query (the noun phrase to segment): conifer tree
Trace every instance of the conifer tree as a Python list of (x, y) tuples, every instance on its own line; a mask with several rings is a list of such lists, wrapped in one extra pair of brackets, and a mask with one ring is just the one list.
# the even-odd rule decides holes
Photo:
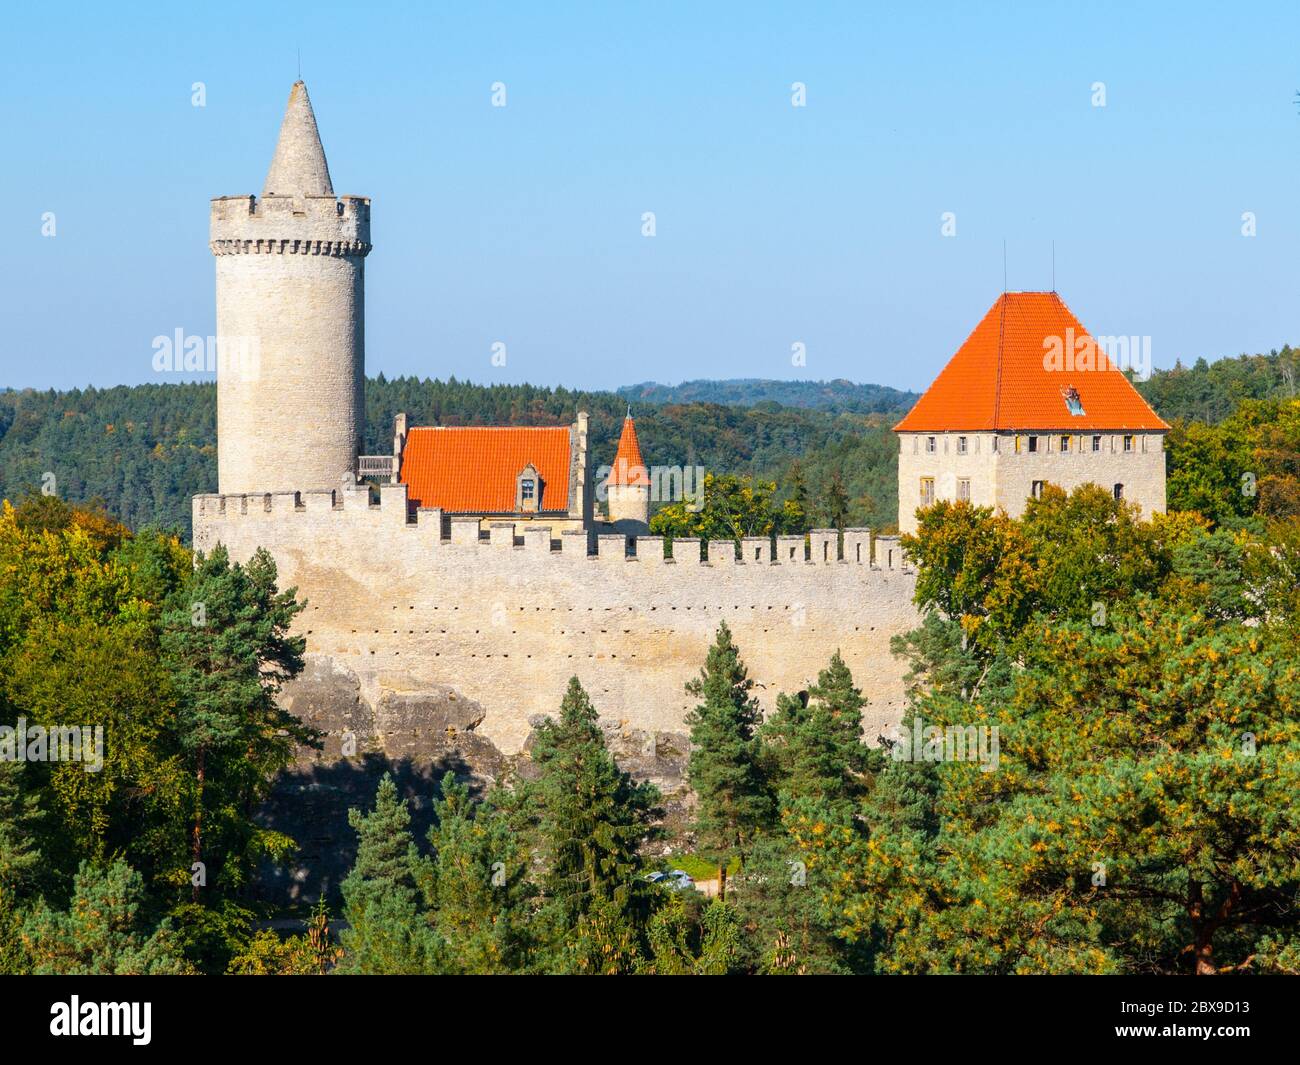
[(740, 918), (733, 907), (718, 899), (706, 900), (696, 892), (668, 889), (670, 893), (659, 906), (649, 923), (648, 932), (651, 959), (640, 969), (643, 973), (653, 975), (724, 975), (736, 970), (741, 958), (743, 933)]
[(145, 898), (144, 878), (120, 860), (103, 869), (83, 861), (74, 879), (73, 894), (68, 911), (55, 911), (42, 903), (24, 922), (22, 938), (37, 975), (175, 975), (192, 971), (182, 958), (167, 920), (152, 928), (140, 911)]
[(370, 975), (420, 974), (438, 972), (437, 940), (428, 922), (421, 898), (433, 874), (428, 861), (419, 855), (410, 831), (410, 815), (406, 801), (400, 798), (391, 776), (386, 773), (378, 785), (374, 810), (365, 816), (355, 809), (349, 811), (349, 822), (358, 834), (357, 855), (353, 867), (341, 885), (347, 928), (341, 934), (344, 955), (339, 967), (341, 972)]
[(776, 711), (759, 730), (775, 787), (784, 802), (788, 798), (816, 797), (829, 801), (851, 801), (862, 789), (868, 749), (862, 742), (862, 708), (866, 704), (838, 650), (827, 667), (820, 672), (817, 683), (810, 688), (806, 699), (783, 694), (778, 697)]
[(20, 898), (29, 892), (36, 881), (41, 862), (41, 855), (36, 844), (37, 834), (42, 820), (36, 792), (24, 789), (24, 763), (2, 760), (0, 764), (0, 897)]
[(658, 792), (652, 785), (635, 783), (615, 762), (606, 745), (595, 710), (577, 678), (571, 678), (557, 719), (539, 726), (532, 755), (541, 772), (531, 791), (546, 865), (543, 881), (548, 932), (562, 941), (556, 968), (588, 972), (627, 971), (635, 961), (649, 904), (649, 886), (642, 879), (640, 848), (650, 835)]
[(24, 764), (0, 760), (0, 975), (22, 974), (29, 971), (31, 963), (21, 939), (22, 907), (32, 897), (43, 858), (35, 843), (41, 819), (36, 793), (23, 790)]
[(752, 684), (725, 620), (720, 626), (700, 676), (687, 684), (686, 691), (702, 701), (685, 718), (691, 730), (691, 749), (688, 765), (688, 780), (698, 799), (694, 827), (703, 855), (719, 864), (720, 896), (725, 898), (727, 865), (734, 858), (742, 858), (760, 829), (772, 822), (774, 807), (759, 764), (760, 752), (756, 732), (762, 716), (757, 700), (751, 696)]
[(849, 510), (849, 501), (842, 475), (837, 468), (831, 475), (826, 488), (825, 512), (829, 526), (842, 532), (845, 526)]
[[(267, 852), (282, 857), (293, 841), (260, 830), (248, 816), (276, 774), (290, 763), (295, 745), (316, 743), (317, 734), (277, 704), (280, 685), (301, 671), (305, 639), (289, 634), (293, 619), (306, 606), (295, 600), (296, 589), (277, 592), (275, 562), (263, 548), (246, 565), (232, 564), (223, 545), (206, 557), (199, 556), (191, 583), (177, 592), (162, 619), (161, 645), (179, 696), (177, 731), (193, 778), (192, 863), (205, 862), (205, 835), (222, 845), (210, 849), (253, 860)], [(234, 868), (225, 870), (228, 881), (238, 882), (248, 871)], [(199, 902), (199, 889), (195, 886), (192, 901)]]
[(449, 972), (474, 975), (515, 972), (526, 966), (529, 952), (528, 905), (530, 890), (527, 878), (529, 856), (504, 813), (488, 801), (472, 803), (468, 788), (449, 771), (442, 780), (442, 798), (434, 804), (436, 823), (428, 836), (435, 853), (430, 899), (433, 928), (445, 946)]

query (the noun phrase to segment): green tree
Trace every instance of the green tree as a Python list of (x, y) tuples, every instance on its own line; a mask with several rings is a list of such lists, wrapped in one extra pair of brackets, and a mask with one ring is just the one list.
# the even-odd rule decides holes
[(718, 899), (706, 900), (696, 892), (664, 888), (666, 895), (656, 909), (647, 929), (650, 956), (639, 971), (652, 975), (724, 975), (737, 970), (742, 954), (743, 930), (739, 916), (733, 907)]
[(529, 908), (531, 889), (527, 874), (530, 857), (505, 812), (497, 808), (490, 799), (476, 804), (470, 800), (468, 787), (448, 771), (441, 783), (442, 798), (434, 804), (436, 823), (428, 835), (435, 852), (430, 898), (432, 927), (444, 946), (449, 971), (468, 975), (506, 973), (526, 969), (530, 959)]
[(823, 512), (829, 526), (842, 532), (845, 527), (846, 519), (849, 512), (849, 501), (841, 472), (837, 469), (832, 472), (826, 485)]
[(429, 861), (420, 856), (410, 832), (410, 815), (406, 801), (400, 798), (391, 776), (386, 773), (378, 784), (374, 810), (365, 816), (355, 809), (349, 811), (349, 822), (358, 835), (357, 855), (353, 867), (341, 885), (347, 927), (341, 935), (343, 954), (339, 972), (367, 975), (426, 974), (440, 972), (442, 947), (433, 931), (422, 902), (433, 874)]
[(725, 899), (727, 866), (734, 857), (742, 859), (761, 828), (771, 823), (776, 811), (761, 768), (761, 751), (756, 732), (762, 717), (758, 702), (751, 694), (753, 685), (725, 620), (720, 625), (699, 677), (686, 684), (687, 693), (701, 700), (685, 718), (692, 735), (687, 777), (698, 799), (693, 827), (703, 854), (719, 866), (720, 897)]
[(25, 921), (21, 935), (37, 975), (176, 975), (191, 971), (180, 955), (167, 921), (152, 927), (141, 912), (146, 893), (143, 878), (120, 860), (102, 868), (83, 863), (74, 880), (72, 900), (68, 911), (55, 911), (42, 903)]
[[(318, 735), (277, 703), (281, 684), (301, 671), (304, 639), (289, 633), (293, 618), (305, 608), (295, 600), (295, 590), (277, 591), (275, 561), (261, 548), (246, 565), (231, 564), (225, 548), (219, 545), (208, 557), (198, 556), (192, 581), (174, 595), (162, 620), (161, 647), (178, 696), (177, 731), (192, 782), (191, 861), (208, 865), (217, 854), (223, 857), (220, 873), (230, 890), (245, 884), (255, 863), (264, 856), (285, 857), (293, 841), (259, 827), (251, 817), (275, 775), (290, 764), (296, 745), (318, 743)], [(191, 899), (198, 903), (201, 889), (195, 885)]]
[(643, 881), (640, 849), (651, 834), (659, 793), (652, 785), (635, 783), (615, 762), (606, 745), (596, 711), (576, 677), (572, 677), (556, 720), (547, 720), (537, 729), (532, 754), (540, 775), (529, 790), (544, 852), (544, 922), (556, 953), (555, 968), (586, 972), (628, 971), (638, 956), (650, 905), (649, 886)]
[(706, 540), (732, 540), (738, 543), (743, 537), (779, 535), (805, 532), (806, 518), (802, 507), (792, 498), (781, 503), (776, 497), (776, 483), (728, 474), (705, 474), (701, 502), (685, 500), (667, 504), (655, 513), (650, 522), (651, 533), (672, 537), (699, 537)]
[(863, 785), (868, 751), (862, 740), (862, 710), (866, 703), (838, 650), (804, 697), (779, 695), (775, 711), (759, 730), (761, 743), (771, 765), (769, 776), (784, 805), (789, 799), (818, 796), (829, 801), (850, 801)]

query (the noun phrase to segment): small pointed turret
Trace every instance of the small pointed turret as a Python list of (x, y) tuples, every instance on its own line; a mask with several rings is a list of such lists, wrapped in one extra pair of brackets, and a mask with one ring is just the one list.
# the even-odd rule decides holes
[(609, 481), (610, 485), (649, 485), (649, 476), (646, 470), (629, 405), (629, 412), (624, 422)]
[(334, 196), (327, 163), (310, 100), (304, 82), (299, 80), (292, 86), (273, 159), (265, 181), (262, 195), (302, 198), (308, 196)]
[(614, 462), (606, 484), (608, 519), (617, 529), (631, 533), (644, 533), (648, 528), (651, 479), (644, 460), (630, 410), (624, 422)]

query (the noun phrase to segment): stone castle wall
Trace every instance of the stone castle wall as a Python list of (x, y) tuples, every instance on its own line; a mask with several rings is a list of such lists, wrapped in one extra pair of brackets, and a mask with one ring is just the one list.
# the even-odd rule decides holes
[(197, 496), (194, 501), (195, 548), (204, 552), (223, 542), (237, 561), (265, 546), (278, 561), (281, 588), (296, 586), (309, 605), (298, 621), (314, 659), (367, 678), (379, 690), (436, 689), (442, 702), (475, 704), (475, 730), (507, 755), (521, 750), (538, 715), (556, 713), (569, 677), (577, 674), (605, 721), (626, 732), (680, 733), (692, 701), (683, 685), (697, 675), (720, 621), (731, 626), (765, 711), (772, 708), (778, 693), (806, 689), (838, 648), (868, 700), (865, 734), (869, 742), (901, 717), (904, 666), (889, 653), (889, 638), (915, 627), (914, 582), (894, 539), (847, 529), (842, 562), (835, 532), (814, 531), (807, 556), (803, 537), (745, 539), (739, 553), (731, 542), (710, 544), (703, 562), (698, 541), (678, 540), (667, 558), (662, 539), (568, 531), (554, 537), (545, 527), (445, 517), (439, 510), (408, 511), (405, 485), (384, 485), (376, 504), (368, 490)]

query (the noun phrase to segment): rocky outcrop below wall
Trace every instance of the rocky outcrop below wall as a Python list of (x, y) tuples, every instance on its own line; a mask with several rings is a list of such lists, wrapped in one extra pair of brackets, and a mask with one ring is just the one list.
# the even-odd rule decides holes
[[(282, 905), (314, 900), (323, 889), (336, 900), (338, 886), (355, 859), (355, 834), (347, 822), (349, 808), (369, 809), (382, 774), (390, 773), (411, 805), (414, 834), (421, 843), (432, 824), (432, 803), (448, 770), (479, 794), (513, 773), (526, 780), (536, 775), (530, 755), (536, 731), (546, 715), (532, 715), (522, 752), (506, 756), (479, 730), (485, 711), (448, 685), (425, 682), (407, 672), (354, 671), (327, 655), (308, 654), (303, 673), (283, 689), (282, 702), (286, 709), (322, 733), (320, 749), (300, 748), (294, 765), (282, 775), (259, 816), (262, 823), (297, 840), (300, 852), (287, 866), (265, 867), (260, 886), (261, 897)], [(687, 795), (685, 772), (690, 740), (683, 732), (649, 732), (604, 720), (605, 738), (620, 765), (639, 779), (653, 782), (663, 794), (665, 817), (671, 827), (685, 822)]]

